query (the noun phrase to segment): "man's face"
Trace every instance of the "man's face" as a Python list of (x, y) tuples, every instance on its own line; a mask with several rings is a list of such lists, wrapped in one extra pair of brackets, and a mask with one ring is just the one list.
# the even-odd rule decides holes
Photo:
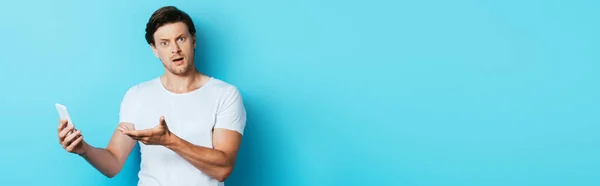
[(194, 58), (194, 50), (196, 46), (195, 37), (189, 33), (187, 25), (182, 22), (175, 22), (177, 23), (166, 24), (158, 28), (154, 34), (155, 43), (151, 47), (156, 57), (160, 58), (165, 68), (171, 73), (177, 75), (183, 75), (187, 73), (193, 68)]

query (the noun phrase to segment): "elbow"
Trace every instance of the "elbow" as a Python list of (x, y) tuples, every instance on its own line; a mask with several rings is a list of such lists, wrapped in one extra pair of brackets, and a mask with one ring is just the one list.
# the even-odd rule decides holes
[(107, 174), (103, 174), (108, 178), (112, 178), (117, 175), (114, 173), (105, 173)]
[(102, 172), (104, 173), (102, 174), (108, 178), (112, 178), (116, 176), (120, 171), (121, 170), (116, 170), (118, 171)]
[(215, 179), (219, 181), (219, 182), (223, 182), (230, 176), (233, 169), (233, 167), (231, 166), (227, 167), (226, 167), (216, 175)]

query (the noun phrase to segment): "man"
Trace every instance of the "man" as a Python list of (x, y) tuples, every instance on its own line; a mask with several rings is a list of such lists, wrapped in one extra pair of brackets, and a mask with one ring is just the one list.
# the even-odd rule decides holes
[(61, 119), (58, 129), (59, 142), (66, 151), (80, 155), (105, 176), (112, 177), (119, 173), (135, 145), (139, 142), (141, 154), (141, 162), (138, 186), (155, 186), (200, 185), (205, 186), (222, 185), (233, 170), (246, 121), (246, 113), (240, 93), (236, 87), (218, 79), (201, 74), (194, 66), (194, 52), (196, 45), (195, 27), (188, 14), (172, 6), (167, 6), (159, 9), (153, 13), (146, 26), (146, 39), (156, 57), (160, 59), (166, 71), (162, 76), (133, 86), (126, 93), (121, 103), (119, 124), (106, 148), (97, 148), (85, 142), (80, 130), (75, 130), (73, 125)]

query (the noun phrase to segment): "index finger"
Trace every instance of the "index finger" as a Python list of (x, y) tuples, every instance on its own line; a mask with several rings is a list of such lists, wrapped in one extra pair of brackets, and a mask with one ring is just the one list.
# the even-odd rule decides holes
[(67, 120), (65, 120), (59, 119), (58, 132), (60, 133), (65, 127), (67, 123)]
[(124, 131), (124, 134), (131, 136), (139, 137), (150, 136), (151, 132), (149, 129), (144, 129), (146, 130), (134, 130)]

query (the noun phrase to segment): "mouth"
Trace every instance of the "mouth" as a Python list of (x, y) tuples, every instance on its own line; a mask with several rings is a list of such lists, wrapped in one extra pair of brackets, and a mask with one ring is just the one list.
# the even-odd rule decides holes
[(171, 61), (173, 62), (177, 65), (179, 65), (183, 64), (183, 59), (185, 58), (181, 57), (177, 57), (179, 58), (175, 58)]
[(182, 62), (184, 58), (182, 57), (178, 57), (180, 58), (176, 58), (171, 61), (175, 62)]

